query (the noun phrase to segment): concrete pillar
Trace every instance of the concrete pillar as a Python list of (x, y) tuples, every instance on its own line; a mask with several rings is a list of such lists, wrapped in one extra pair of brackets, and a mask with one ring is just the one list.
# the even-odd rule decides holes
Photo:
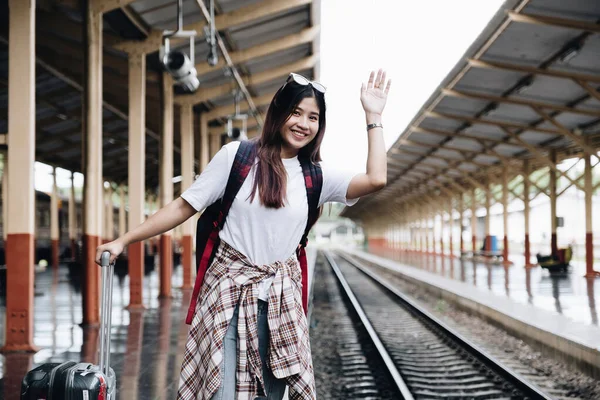
[(443, 258), (444, 254), (444, 228), (446, 224), (444, 221), (444, 207), (442, 206), (440, 210), (440, 254)]
[(77, 249), (76, 245), (77, 237), (77, 213), (75, 201), (75, 191), (74, 176), (74, 172), (71, 172), (71, 186), (69, 192), (68, 215), (69, 237), (70, 246), (71, 250), (71, 257), (76, 260)]
[(502, 194), (503, 216), (503, 229), (504, 233), (503, 244), (503, 257), (504, 263), (508, 263), (509, 259), (508, 254), (509, 254), (508, 235), (508, 174), (506, 165), (504, 165), (502, 172)]
[(107, 241), (114, 241), (114, 211), (113, 194), (113, 190), (112, 185), (108, 185), (110, 186), (106, 190), (106, 214), (105, 212), (106, 220), (106, 232), (105, 237)]
[(56, 179), (57, 169), (53, 168), (52, 176), (53, 178), (53, 182), (51, 198), (50, 217), (51, 254), (52, 260), (52, 267), (56, 269), (58, 268), (59, 256), (59, 213), (58, 206), (59, 198), (57, 184)]
[(119, 236), (123, 236), (126, 232), (126, 205), (125, 186), (121, 185), (119, 188), (120, 203), (119, 212)]
[(205, 168), (209, 161), (210, 154), (209, 143), (209, 137), (208, 122), (207, 118), (206, 113), (201, 113), (200, 116), (200, 153), (199, 157), (200, 163), (200, 172), (204, 171)]
[(600, 273), (594, 270), (593, 243), (592, 208), (593, 210), (592, 204), (593, 190), (591, 156), (587, 152), (584, 157), (585, 164), (584, 175), (585, 202), (586, 234), (586, 277), (590, 278), (595, 277), (600, 275)]
[[(181, 125), (180, 129), (181, 135), (181, 160), (182, 190), (189, 188), (192, 184), (194, 180), (194, 163), (193, 120), (193, 111), (191, 105), (182, 105), (180, 109), (181, 110), (180, 121)], [(194, 268), (193, 264), (193, 219), (190, 218), (182, 224), (182, 246), (183, 288), (188, 289), (193, 287), (192, 277)]]
[[(557, 178), (555, 169), (550, 169), (550, 199), (551, 221), (551, 251), (552, 255), (557, 255), (558, 248), (557, 247)], [(556, 151), (551, 149), (550, 154), (551, 162), (556, 166)]]
[(448, 206), (449, 224), (448, 223), (449, 229), (449, 256), (450, 258), (454, 257), (453, 248), (453, 230), (454, 226), (453, 213), (452, 199), (450, 198), (448, 202)]
[(2, 185), (2, 214), (3, 240), (6, 244), (7, 236), (7, 231), (8, 209), (8, 153), (5, 151), (2, 153), (3, 157)]
[(33, 343), (34, 287), (34, 224), (35, 219), (34, 200), (34, 176), (36, 116), (35, 97), (35, 1), (9, 0), (9, 49), (8, 72), (9, 81), (8, 96), (8, 181), (13, 183), (7, 194), (7, 207), (11, 211), (7, 216), (7, 239), (5, 243), (7, 272), (6, 293), (6, 328), (5, 344), (1, 351), (24, 351), (33, 352), (37, 350)]
[[(159, 187), (160, 204), (162, 208), (173, 200), (173, 184), (172, 182), (173, 174), (173, 85), (172, 80), (169, 74), (163, 73), (163, 116), (161, 138)], [(173, 254), (172, 233), (171, 229), (160, 236), (160, 247), (159, 251), (160, 257), (159, 263), (160, 267), (160, 280), (159, 297), (171, 297), (171, 279), (173, 267)]]
[(464, 251), (463, 227), (464, 213), (464, 195), (462, 192), (459, 196), (459, 224), (460, 246), (460, 255), (462, 255)]
[(210, 135), (210, 159), (212, 159), (217, 152), (218, 152), (221, 147), (221, 142), (220, 135), (218, 134), (212, 134), (214, 135)]
[(94, 12), (91, 4), (87, 2), (85, 18), (87, 37), (87, 41), (84, 45), (86, 57), (85, 121), (85, 147), (83, 219), (83, 246), (84, 280), (82, 293), (83, 313), (83, 326), (99, 326), (100, 270), (95, 262), (95, 253), (101, 239), (103, 214), (102, 199), (103, 182), (102, 175), (102, 112), (103, 94), (102, 71), (102, 15)]
[(485, 188), (486, 188), (485, 192), (485, 207), (486, 211), (485, 218), (485, 251), (491, 251), (491, 243), (490, 222), (490, 218), (491, 196), (491, 184), (488, 175), (488, 179)]
[[(145, 54), (129, 54), (129, 138), (128, 142), (129, 148), (128, 179), (129, 197), (129, 229), (133, 229), (144, 222), (145, 188), (145, 115), (146, 109), (145, 105), (146, 87), (146, 59)], [(128, 252), (130, 287), (130, 301), (129, 308), (143, 308), (142, 299), (144, 264), (144, 243), (140, 241), (129, 245)]]
[(528, 159), (525, 159), (523, 163), (524, 186), (523, 189), (524, 213), (524, 231), (525, 235), (524, 242), (525, 250), (524, 248), (525, 263), (526, 267), (533, 265), (530, 262), (530, 240), (529, 236), (530, 220), (530, 179), (529, 181), (530, 173), (530, 164)]
[(477, 207), (476, 190), (477, 189), (473, 188), (471, 194), (471, 222), (472, 244), (472, 250), (474, 254), (477, 250), (477, 218), (476, 213)]

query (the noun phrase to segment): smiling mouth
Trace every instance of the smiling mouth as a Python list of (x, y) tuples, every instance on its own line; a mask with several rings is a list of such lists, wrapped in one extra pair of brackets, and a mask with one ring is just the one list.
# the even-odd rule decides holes
[(306, 134), (305, 134), (295, 130), (291, 130), (291, 131), (293, 135), (294, 136), (300, 139), (304, 139), (308, 137), (310, 135)]

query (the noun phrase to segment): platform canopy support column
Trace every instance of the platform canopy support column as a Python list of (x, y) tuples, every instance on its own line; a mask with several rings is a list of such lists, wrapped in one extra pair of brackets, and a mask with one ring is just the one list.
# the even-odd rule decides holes
[[(129, 53), (129, 137), (128, 141), (129, 149), (128, 176), (129, 198), (129, 230), (133, 229), (144, 222), (145, 182), (145, 115), (146, 109), (145, 105), (146, 89), (146, 58), (144, 53)], [(143, 308), (142, 298), (144, 263), (144, 245), (142, 241), (128, 245), (128, 252), (130, 287), (130, 301), (129, 308)]]
[(448, 228), (449, 234), (449, 256), (450, 258), (454, 257), (453, 248), (453, 230), (454, 226), (453, 211), (452, 198), (449, 198), (448, 203), (448, 207), (449, 225), (448, 223), (449, 229)]
[(508, 173), (506, 165), (504, 165), (502, 171), (502, 194), (503, 216), (503, 229), (504, 233), (503, 244), (503, 259), (505, 264), (510, 262), (509, 261), (508, 227)]
[[(181, 159), (182, 191), (187, 189), (193, 184), (194, 178), (194, 151), (193, 128), (193, 110), (191, 105), (182, 105), (180, 108), (181, 113), (180, 117), (181, 129), (180, 127), (181, 139)], [(183, 252), (182, 256), (183, 276), (183, 289), (191, 289), (193, 286), (192, 278), (193, 268), (193, 231), (194, 227), (192, 218), (182, 223), (182, 244)]]
[(106, 190), (106, 232), (105, 236), (108, 241), (114, 240), (114, 214), (113, 193), (113, 189), (111, 183)]
[(125, 186), (121, 185), (119, 188), (120, 205), (119, 210), (119, 236), (123, 236), (126, 232), (126, 201)]
[(213, 134), (211, 135), (210, 136), (210, 158), (212, 159), (214, 156), (219, 150), (221, 146), (221, 135), (219, 134)]
[(200, 115), (200, 155), (199, 159), (200, 165), (200, 172), (204, 171), (209, 161), (210, 152), (209, 145), (209, 135), (208, 122), (206, 113), (202, 112)]
[(526, 267), (533, 266), (530, 262), (531, 257), (530, 240), (529, 234), (530, 226), (530, 164), (529, 159), (525, 159), (523, 163), (523, 191), (524, 213), (524, 232), (525, 236), (524, 241), (524, 247), (525, 265)]
[(473, 188), (471, 194), (471, 223), (472, 245), (472, 250), (474, 254), (477, 250), (477, 215), (476, 217), (477, 205), (476, 190), (477, 189)]
[(464, 194), (462, 193), (460, 194), (459, 195), (459, 200), (458, 204), (459, 210), (459, 221), (460, 251), (460, 255), (462, 255), (464, 251), (463, 227), (464, 213)]
[(8, 182), (12, 183), (11, 190), (7, 192), (7, 202), (2, 206), (11, 209), (7, 216), (7, 239), (5, 244), (7, 289), (6, 298), (5, 344), (1, 351), (22, 351), (33, 352), (37, 350), (33, 343), (34, 290), (34, 223), (35, 219), (34, 200), (34, 177), (36, 116), (35, 95), (35, 20), (36, 1), (9, 0), (9, 42), (8, 77), (9, 81), (8, 96)]
[(59, 214), (58, 205), (59, 199), (57, 183), (57, 170), (54, 166), (52, 173), (52, 181), (53, 183), (52, 188), (50, 216), (51, 250), (52, 263), (52, 267), (56, 269), (58, 268), (59, 258), (59, 235), (60, 237), (59, 228)]
[[(2, 183), (2, 226), (7, 228), (8, 214), (8, 154), (7, 150), (2, 152), (3, 158)], [(4, 243), (6, 243), (7, 235), (7, 229), (3, 229), (3, 237)]]
[(584, 157), (585, 161), (584, 178), (585, 200), (586, 235), (586, 278), (592, 278), (600, 276), (600, 272), (594, 270), (593, 244), (592, 203), (593, 194), (594, 190), (592, 180), (592, 170), (591, 157), (589, 153), (586, 153)]
[[(173, 201), (173, 134), (174, 122), (173, 115), (174, 111), (173, 98), (173, 84), (171, 76), (167, 73), (163, 73), (162, 87), (163, 93), (163, 102), (162, 125), (161, 137), (159, 186), (160, 206), (164, 207), (168, 204)], [(173, 247), (172, 229), (160, 235), (160, 280), (159, 297), (163, 298), (171, 296), (171, 290), (172, 286), (171, 281), (173, 266)]]
[(485, 247), (484, 247), (486, 251), (491, 251), (491, 238), (490, 221), (491, 193), (491, 187), (489, 175), (485, 186), (485, 207), (486, 211), (485, 218)]
[(77, 249), (76, 251), (77, 231), (77, 213), (75, 201), (75, 191), (74, 172), (71, 172), (71, 184), (69, 192), (68, 215), (69, 237), (70, 246), (71, 250), (71, 258), (76, 259)]
[(96, 249), (100, 243), (102, 233), (103, 207), (102, 151), (103, 147), (102, 142), (103, 67), (102, 39), (103, 25), (102, 13), (94, 12), (92, 1), (87, 1), (86, 6), (86, 27), (87, 41), (83, 44), (86, 54), (85, 71), (86, 84), (84, 97), (85, 111), (84, 165), (83, 238), (84, 289), (82, 289), (83, 321), (84, 326), (99, 326), (99, 290), (100, 270), (95, 261)]
[[(549, 174), (550, 200), (551, 224), (551, 252), (553, 256), (556, 256), (558, 252), (557, 241), (557, 182), (556, 169), (551, 167)], [(556, 151), (551, 149), (550, 154), (551, 161), (556, 167)]]

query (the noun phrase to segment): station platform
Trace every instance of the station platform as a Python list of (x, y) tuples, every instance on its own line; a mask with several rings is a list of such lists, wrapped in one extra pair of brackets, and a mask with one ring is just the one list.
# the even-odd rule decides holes
[[(117, 399), (176, 399), (180, 368), (182, 363), (189, 326), (185, 324), (185, 318), (192, 290), (177, 289), (183, 282), (183, 269), (179, 265), (173, 272), (172, 299), (159, 299), (159, 272), (156, 268), (144, 277), (144, 311), (129, 311), (125, 308), (129, 302), (128, 277), (116, 275), (114, 288), (111, 341), (111, 364), (117, 375)], [(82, 318), (82, 305), (79, 278), (70, 274), (67, 266), (61, 265), (56, 271), (51, 268), (36, 273), (35, 279), (36, 287), (34, 323), (34, 342), (40, 349), (36, 354), (14, 353), (0, 354), (0, 400), (19, 400), (21, 381), (27, 371), (46, 362), (81, 361), (98, 363), (98, 328), (83, 328), (79, 326)], [(311, 282), (316, 256), (316, 249), (308, 247), (307, 254), (309, 269), (309, 282)], [(5, 303), (0, 302), (0, 325), (5, 326)], [(0, 347), (4, 342), (4, 329), (0, 329)]]
[(596, 301), (600, 296), (600, 280), (584, 278), (585, 266), (575, 263), (567, 274), (551, 275), (540, 267), (527, 268), (517, 262), (517, 256), (511, 258), (513, 265), (493, 264), (435, 255), (378, 248), (367, 251), (354, 248), (343, 248), (348, 252), (401, 274), (404, 278), (445, 299), (492, 322), (524, 340), (577, 367), (595, 378), (600, 378), (600, 331)]

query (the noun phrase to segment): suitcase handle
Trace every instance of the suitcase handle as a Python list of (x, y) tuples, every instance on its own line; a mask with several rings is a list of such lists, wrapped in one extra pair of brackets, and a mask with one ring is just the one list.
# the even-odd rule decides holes
[(110, 364), (110, 337), (112, 314), (113, 277), (114, 273), (114, 263), (110, 263), (110, 252), (104, 251), (101, 256), (102, 280), (102, 298), (100, 336), (100, 371), (106, 375), (104, 376), (109, 376)]

